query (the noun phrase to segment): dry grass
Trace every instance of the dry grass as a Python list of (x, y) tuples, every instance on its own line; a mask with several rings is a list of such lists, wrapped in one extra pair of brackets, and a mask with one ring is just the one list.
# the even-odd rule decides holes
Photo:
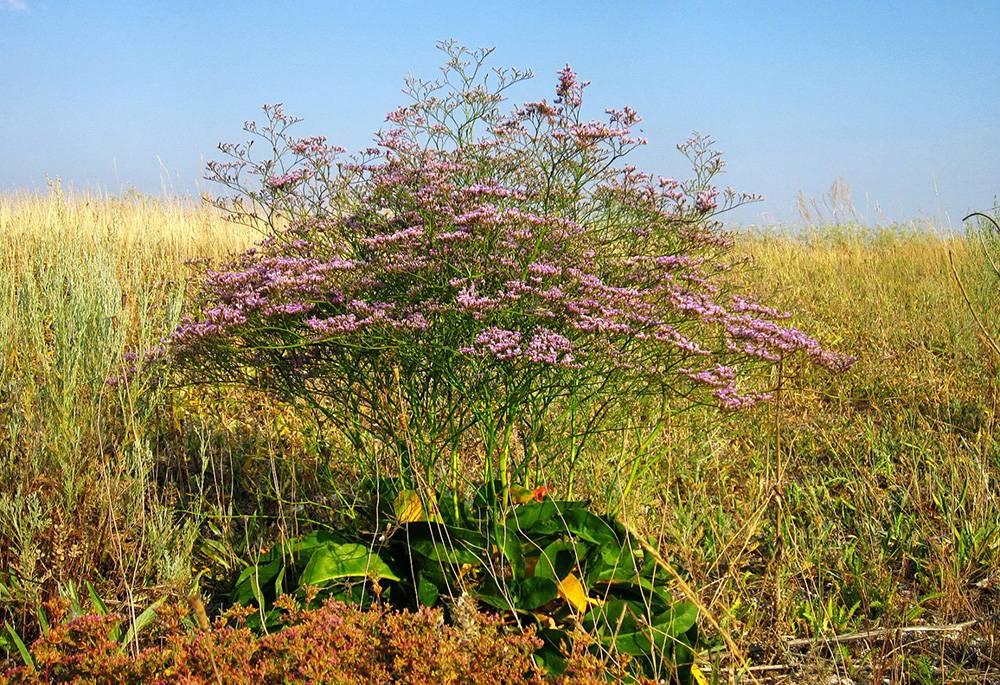
[(219, 256), (248, 239), (208, 212), (179, 203), (161, 203), (142, 198), (108, 199), (88, 197), (67, 199), (58, 194), (0, 198), (0, 371), (0, 604), (20, 621), (30, 620), (40, 597), (88, 577), (112, 577), (116, 595), (124, 599), (130, 587), (148, 593), (150, 585), (189, 577), (192, 530), (176, 526), (176, 517), (151, 483), (161, 451), (144, 424), (152, 407), (125, 391), (109, 392), (104, 380), (121, 370), (126, 349), (153, 343), (174, 325), (187, 281), (187, 259)]

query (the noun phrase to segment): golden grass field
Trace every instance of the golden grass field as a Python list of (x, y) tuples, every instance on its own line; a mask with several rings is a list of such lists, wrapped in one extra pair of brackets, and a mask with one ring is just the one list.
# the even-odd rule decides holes
[[(779, 402), (752, 412), (722, 417), (697, 410), (676, 419), (655, 446), (653, 465), (631, 491), (623, 509), (683, 572), (712, 617), (755, 662), (776, 666), (756, 675), (784, 682), (832, 683), (831, 674), (877, 683), (998, 682), (1000, 673), (996, 620), (1000, 607), (1000, 442), (997, 437), (998, 366), (962, 295), (948, 255), (986, 329), (1000, 332), (1000, 280), (991, 272), (978, 240), (931, 229), (833, 226), (800, 232), (748, 231), (739, 234), (737, 249), (753, 259), (743, 276), (765, 300), (797, 312), (796, 322), (830, 347), (859, 356), (856, 366), (843, 376), (786, 368)], [(303, 420), (289, 410), (233, 391), (158, 391), (153, 394), (106, 386), (128, 350), (150, 346), (172, 328), (193, 275), (189, 260), (219, 258), (256, 238), (194, 202), (52, 194), (0, 196), (0, 617), (29, 635), (36, 629), (36, 608), (45, 597), (92, 582), (108, 603), (128, 611), (161, 596), (179, 596), (229, 580), (261, 527), (246, 512), (267, 511), (281, 534), (291, 534), (301, 521), (296, 511), (324, 511), (327, 485), (338, 478), (338, 465), (319, 458)], [(622, 458), (593, 462), (590, 494), (599, 498)], [(706, 622), (706, 665), (729, 663), (721, 642)], [(822, 638), (883, 630), (833, 644)]]

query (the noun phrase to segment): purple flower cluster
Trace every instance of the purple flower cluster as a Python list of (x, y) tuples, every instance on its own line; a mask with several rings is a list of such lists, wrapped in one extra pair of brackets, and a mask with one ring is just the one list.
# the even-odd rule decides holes
[(477, 357), (489, 357), (501, 361), (509, 361), (521, 359), (538, 364), (573, 368), (577, 366), (572, 353), (573, 345), (568, 338), (545, 328), (537, 328), (526, 345), (522, 344), (524, 337), (521, 332), (491, 327), (476, 336), (474, 345), (460, 348), (461, 353)]
[(701, 190), (696, 193), (695, 206), (697, 210), (702, 213), (707, 213), (717, 208), (718, 204), (717, 202), (718, 192), (716, 189), (709, 189), (705, 190)]
[(736, 383), (736, 372), (731, 366), (717, 365), (712, 368), (698, 371), (684, 367), (678, 371), (697, 383), (707, 386), (712, 389), (714, 395), (725, 408), (734, 410), (749, 407), (761, 401), (772, 398), (769, 393), (745, 393), (738, 390)]
[(564, 104), (571, 107), (579, 107), (582, 103), (582, 95), (583, 91), (589, 84), (589, 82), (580, 82), (575, 71), (567, 64), (558, 74), (559, 78), (556, 90), (557, 104)]
[(490, 355), (501, 361), (509, 361), (522, 355), (521, 342), (523, 336), (520, 332), (491, 327), (478, 334), (475, 339), (475, 346), (459, 348), (463, 353), (478, 356)]
[(266, 185), (272, 189), (277, 190), (286, 190), (292, 186), (310, 177), (310, 172), (306, 169), (298, 169), (290, 172), (275, 176), (269, 176), (266, 180)]
[(293, 141), (289, 146), (290, 150), (294, 153), (305, 157), (324, 156), (334, 156), (345, 152), (344, 148), (337, 146), (329, 146), (324, 136), (312, 136)]
[(572, 353), (573, 346), (570, 340), (563, 336), (547, 329), (540, 328), (532, 337), (524, 352), (524, 356), (531, 361), (538, 363), (571, 367), (575, 365)]

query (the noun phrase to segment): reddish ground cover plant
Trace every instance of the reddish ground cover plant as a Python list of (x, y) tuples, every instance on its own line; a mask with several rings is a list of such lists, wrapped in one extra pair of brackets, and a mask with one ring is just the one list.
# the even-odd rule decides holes
[[(275, 634), (261, 636), (241, 625), (239, 609), (218, 620), (211, 630), (192, 630), (182, 624), (180, 609), (166, 612), (159, 636), (133, 654), (109, 636), (118, 619), (114, 616), (83, 616), (53, 627), (30, 647), (35, 667), (18, 667), (0, 675), (0, 683), (132, 683), (245, 684), (452, 683), (542, 683), (542, 676), (530, 657), (538, 642), (532, 634), (507, 634), (497, 620), (471, 612), (460, 626), (445, 625), (441, 611), (425, 609), (412, 613), (374, 609), (364, 611), (332, 601), (311, 612), (288, 607), (287, 628)], [(582, 657), (575, 660), (566, 676), (553, 682), (574, 683), (596, 682), (597, 664)]]
[[(219, 202), (233, 218), (264, 232), (267, 239), (220, 269), (208, 271), (190, 314), (166, 342), (165, 352), (187, 382), (244, 383), (308, 404), (348, 436), (361, 459), (375, 448), (399, 455), (400, 476), (432, 480), (445, 472), (452, 482), (528, 481), (526, 462), (512, 463), (511, 435), (516, 433), (533, 459), (548, 459), (538, 438), (555, 408), (582, 407), (574, 433), (574, 451), (604, 426), (610, 408), (650, 395), (693, 401), (712, 401), (727, 409), (746, 408), (769, 397), (757, 369), (798, 353), (829, 370), (844, 370), (852, 359), (826, 350), (804, 333), (779, 322), (786, 315), (729, 291), (730, 241), (720, 230), (716, 215), (753, 198), (713, 185), (724, 164), (707, 139), (695, 137), (678, 147), (695, 167), (690, 181), (651, 177), (623, 161), (644, 140), (636, 130), (641, 118), (632, 108), (608, 109), (600, 120), (584, 117), (585, 86), (568, 66), (559, 73), (554, 99), (505, 108), (505, 92), (531, 75), (518, 70), (486, 69), (489, 50), (473, 51), (444, 42), (448, 60), (438, 81), (408, 80), (411, 103), (390, 113), (373, 147), (350, 159), (321, 137), (297, 138), (289, 130), (298, 122), (279, 106), (265, 106), (266, 124), (247, 123), (250, 143), (220, 146), (231, 161), (210, 164), (210, 176), (233, 192)], [(460, 442), (472, 435), (486, 471), (470, 474), (454, 461)]]

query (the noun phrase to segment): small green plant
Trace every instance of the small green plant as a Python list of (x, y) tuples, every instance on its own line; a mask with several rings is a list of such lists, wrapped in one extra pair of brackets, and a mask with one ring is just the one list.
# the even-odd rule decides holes
[(544, 642), (535, 655), (550, 673), (562, 673), (566, 667), (564, 658), (576, 629), (582, 627), (593, 637), (593, 649), (645, 676), (687, 679), (697, 638), (695, 605), (673, 601), (656, 560), (612, 517), (595, 514), (585, 502), (551, 500), (544, 491), (512, 486), (513, 499), (505, 503), (495, 496), (496, 488), (483, 486), (456, 509), (450, 492), (424, 498), (412, 490), (398, 489), (385, 516), (390, 526), (376, 538), (358, 541), (337, 533), (317, 532), (275, 547), (238, 576), (233, 598), (242, 603), (257, 602), (263, 625), (279, 627), (284, 619), (273, 603), (284, 593), (294, 591), (311, 602), (328, 597), (370, 605), (377, 600), (402, 608), (444, 606), (454, 614), (456, 603), (467, 602), (500, 614), (506, 624), (533, 630)]
[(374, 596), (370, 586), (383, 581), (399, 581), (400, 579), (377, 553), (356, 542), (349, 542), (346, 537), (329, 531), (318, 531), (274, 546), (241, 572), (234, 585), (232, 600), (242, 604), (256, 602), (263, 612), (251, 617), (249, 625), (271, 627), (281, 624), (281, 614), (272, 608), (276, 599), (295, 589), (310, 586), (320, 591), (322, 596), (369, 606)]

